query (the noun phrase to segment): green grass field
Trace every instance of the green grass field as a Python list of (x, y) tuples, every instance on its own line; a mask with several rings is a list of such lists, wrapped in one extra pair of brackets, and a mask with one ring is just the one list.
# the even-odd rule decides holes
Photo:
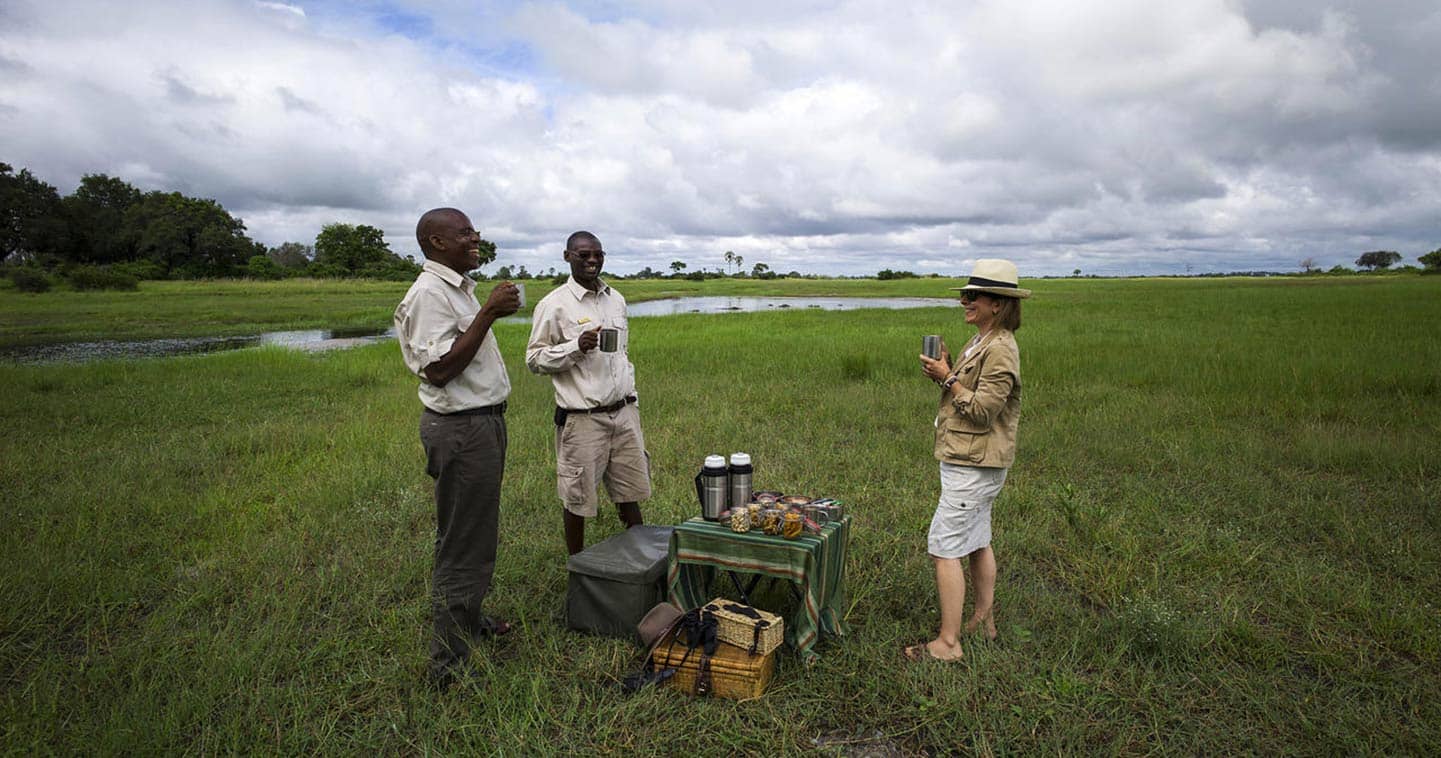
[[(441, 696), (423, 687), (432, 511), (417, 434), (418, 400), (393, 342), (320, 355), (269, 348), (163, 360), (1, 367), (0, 508), (5, 514), (0, 555), (0, 752), (31, 753), (319, 753), (406, 752), (749, 754), (899, 750), (906, 753), (1426, 754), (1441, 742), (1441, 487), (1436, 454), (1441, 433), (1441, 277), (1036, 281), (1020, 335), (1025, 393), (1019, 457), (995, 511), (998, 641), (969, 640), (963, 665), (904, 665), (897, 647), (932, 635), (938, 618), (924, 536), (939, 485), (930, 442), (936, 392), (916, 368), (921, 334), (941, 332), (956, 346), (968, 335), (956, 309), (691, 315), (632, 320), (632, 343), (656, 485), (647, 520), (672, 524), (697, 513), (691, 479), (705, 453), (746, 450), (756, 458), (758, 487), (846, 499), (856, 516), (848, 578), (850, 636), (823, 644), (814, 668), (786, 657), (768, 694), (755, 702), (691, 701), (662, 690), (622, 696), (616, 681), (639, 661), (631, 643), (566, 632), (562, 614), (566, 577), (554, 485), (550, 383), (523, 368), (524, 325), (497, 330), (513, 379), (501, 556), (490, 608), (520, 624), (519, 634), (483, 648), (482, 679)], [(139, 294), (0, 294), (5, 339), (131, 333), (121, 314), (160, 313), (144, 329), (293, 328), (386, 319), (403, 285), (145, 284)], [(938, 295), (953, 282), (839, 282), (849, 294)], [(618, 283), (633, 301), (678, 283)], [(620, 528), (605, 509), (587, 536), (595, 542)], [(724, 294), (734, 282), (706, 283), (700, 294)]]

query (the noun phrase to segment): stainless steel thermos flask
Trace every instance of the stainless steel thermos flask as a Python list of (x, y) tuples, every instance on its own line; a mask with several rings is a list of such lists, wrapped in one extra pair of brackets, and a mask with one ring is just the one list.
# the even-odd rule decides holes
[(728, 475), (727, 477), (726, 459), (720, 455), (708, 455), (705, 460), (702, 469), (695, 478), (696, 489), (703, 519), (711, 521), (719, 520), (721, 512), (726, 509)]
[(730, 508), (744, 507), (750, 502), (752, 494), (753, 468), (750, 456), (743, 452), (737, 452), (730, 455), (728, 472), (729, 480), (729, 493), (728, 502)]

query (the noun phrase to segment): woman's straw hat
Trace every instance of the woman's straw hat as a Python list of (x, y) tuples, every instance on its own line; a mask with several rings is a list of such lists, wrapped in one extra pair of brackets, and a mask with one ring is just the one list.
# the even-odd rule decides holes
[(1011, 261), (1000, 259), (978, 259), (966, 286), (959, 288), (948, 288), (954, 291), (987, 293), (998, 296), (1023, 299), (1031, 296), (1031, 290), (1019, 288), (1017, 268)]

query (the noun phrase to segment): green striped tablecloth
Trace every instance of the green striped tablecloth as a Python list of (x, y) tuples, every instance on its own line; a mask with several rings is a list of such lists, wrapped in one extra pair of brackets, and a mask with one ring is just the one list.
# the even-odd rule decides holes
[(696, 517), (676, 526), (670, 541), (667, 579), (670, 601), (688, 611), (713, 599), (708, 593), (716, 569), (759, 574), (788, 580), (800, 586), (802, 601), (790, 617), (785, 618), (786, 640), (807, 663), (817, 656), (814, 649), (820, 633), (839, 636), (845, 634), (843, 626), (845, 565), (851, 518), (824, 526), (818, 535), (805, 535), (793, 540), (754, 531), (743, 533), (732, 532), (726, 524), (706, 521)]

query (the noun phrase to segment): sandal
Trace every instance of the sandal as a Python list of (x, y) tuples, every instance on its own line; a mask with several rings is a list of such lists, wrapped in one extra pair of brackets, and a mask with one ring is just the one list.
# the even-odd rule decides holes
[(954, 663), (963, 660), (964, 656), (960, 654), (954, 658), (946, 659), (937, 658), (931, 651), (927, 642), (923, 642), (918, 644), (901, 647), (901, 655), (906, 660), (915, 663), (930, 661), (942, 663)]

